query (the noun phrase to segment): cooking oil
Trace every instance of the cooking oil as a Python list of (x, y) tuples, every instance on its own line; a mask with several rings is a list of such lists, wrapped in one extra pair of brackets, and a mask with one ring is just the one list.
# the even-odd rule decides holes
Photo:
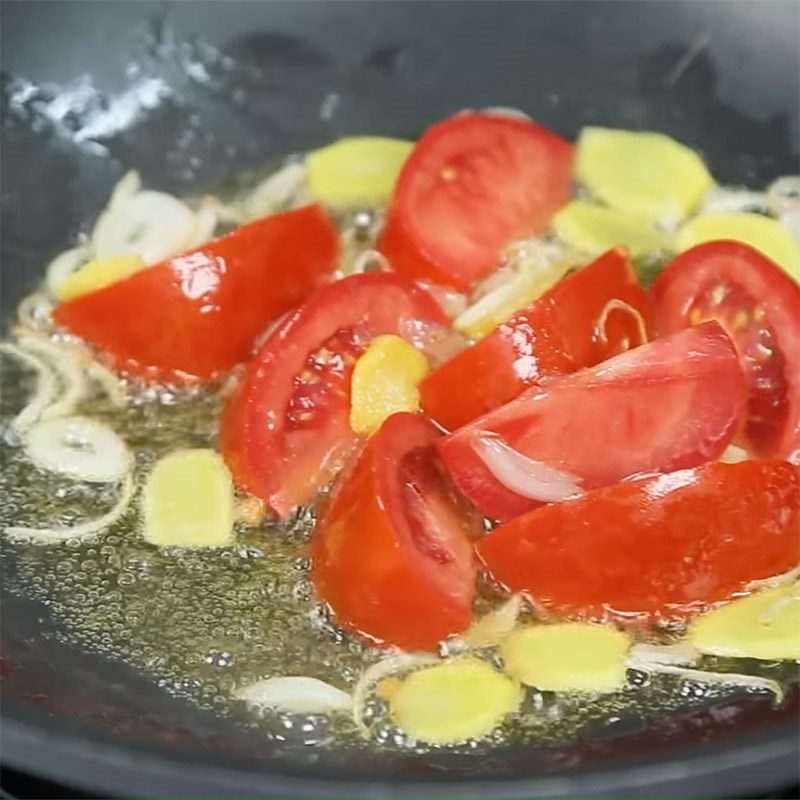
[[(256, 526), (238, 525), (235, 545), (221, 550), (189, 551), (154, 548), (143, 541), (138, 500), (117, 524), (92, 539), (51, 545), (3, 541), (3, 576), (5, 588), (42, 600), (63, 623), (76, 646), (125, 661), (152, 678), (163, 689), (292, 747), (336, 745), (403, 748), (426, 754), (439, 749), (411, 740), (390, 723), (384, 702), (374, 699), (367, 705), (372, 737), (364, 741), (349, 718), (255, 713), (233, 698), (234, 688), (267, 677), (305, 674), (350, 691), (364, 668), (382, 657), (382, 653), (339, 630), (314, 598), (309, 576), (306, 546), (315, 515), (308, 508), (284, 524), (268, 521)], [(714, 703), (737, 692), (735, 688), (702, 686), (673, 677), (633, 674), (626, 689), (588, 701), (580, 696), (530, 692), (520, 711), (488, 739), (445, 749), (484, 754), (508, 742), (564, 742), (587, 731), (620, 730), (625, 720), (643, 721), (656, 715), (694, 705)], [(155, 460), (177, 448), (214, 446), (221, 401), (211, 392), (178, 393), (148, 391), (120, 410), (101, 397), (90, 398), (78, 412), (112, 425), (136, 454), (136, 481), (140, 487)], [(36, 470), (26, 459), (22, 449), (2, 443), (0, 525), (65, 525), (105, 512), (114, 502), (115, 488), (78, 483)], [(3, 387), (0, 422), (4, 427), (23, 404), (31, 387), (30, 376), (12, 360), (3, 359)], [(792, 668), (773, 664), (756, 668), (769, 677), (789, 681)], [(484, 610), (494, 599), (486, 590), (478, 602)]]

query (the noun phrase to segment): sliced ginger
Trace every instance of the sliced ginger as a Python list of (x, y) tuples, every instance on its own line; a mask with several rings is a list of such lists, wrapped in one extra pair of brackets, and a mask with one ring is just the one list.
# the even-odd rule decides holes
[(429, 373), (429, 365), (423, 354), (399, 336), (389, 334), (376, 337), (356, 363), (351, 378), (351, 397), (350, 426), (356, 434), (369, 435), (376, 431), (389, 416), (402, 411), (415, 412), (419, 410), (419, 398), (418, 385)]
[(524, 684), (544, 690), (590, 692), (612, 691), (624, 685), (626, 677), (626, 658), (632, 642), (627, 635), (609, 626), (587, 623), (567, 622), (549, 625), (543, 624), (521, 628), (513, 632), (500, 646), (507, 673)]
[(173, 452), (158, 461), (148, 478), (143, 491), (144, 539), (154, 545), (192, 548), (221, 547), (231, 544), (233, 538), (234, 492), (231, 475), (221, 456), (211, 449), (187, 449)]
[(489, 664), (476, 658), (462, 656), (410, 674), (391, 695), (390, 708), (393, 719), (405, 732), (417, 739), (431, 743), (451, 743), (485, 736), (509, 714), (519, 707), (522, 695), (519, 684), (498, 672)]
[(579, 201), (573, 201), (556, 214), (552, 221), (553, 228), (557, 235), (568, 244), (583, 252), (598, 254), (621, 245), (625, 246), (634, 257), (669, 248), (671, 244), (671, 238), (666, 234), (656, 229), (647, 221), (628, 213), (594, 203)]
[(671, 227), (695, 210), (703, 197), (713, 184), (713, 180), (704, 162), (694, 151), (662, 133), (587, 127), (582, 130), (578, 140), (576, 169), (578, 180), (599, 199), (611, 207), (651, 222)]
[(738, 212), (704, 213), (687, 222), (678, 233), (676, 241), (677, 248), (682, 251), (708, 241), (721, 240), (732, 240), (739, 241), (758, 250), (784, 269), (795, 281), (800, 282), (800, 246), (788, 228), (779, 221), (756, 213)]
[(695, 619), (689, 627), (689, 640), (696, 649), (705, 654), (721, 656), (766, 659), (800, 659), (800, 583), (795, 583), (761, 591), (753, 595), (735, 600)]
[(125, 279), (146, 267), (145, 261), (138, 255), (128, 255), (110, 256), (93, 259), (81, 267), (64, 280), (56, 289), (56, 295), (60, 301), (67, 301), (100, 289)]
[(390, 196), (401, 168), (414, 146), (412, 142), (390, 138), (365, 136), (342, 139), (330, 145), (311, 152), (307, 158), (309, 194), (315, 199), (330, 206), (339, 207), (380, 204), (386, 202)]

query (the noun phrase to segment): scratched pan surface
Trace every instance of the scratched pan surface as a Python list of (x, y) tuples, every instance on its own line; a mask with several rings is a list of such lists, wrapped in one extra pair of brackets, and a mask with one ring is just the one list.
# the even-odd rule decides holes
[[(47, 261), (104, 202), (110, 187), (126, 168), (138, 168), (149, 185), (178, 192), (218, 183), (233, 172), (355, 132), (410, 136), (463, 107), (518, 106), (570, 138), (586, 123), (665, 130), (702, 151), (721, 180), (758, 186), (777, 174), (797, 173), (800, 6), (793, 2), (460, 3), (260, 2), (237, 3), (13, 2), (3, 3), (2, 268), (4, 322)], [(427, 757), (383, 748), (354, 758), (336, 748), (288, 757), (276, 745), (164, 692), (128, 666), (75, 647), (44, 605), (3, 587), (3, 759), (9, 765), (113, 796), (554, 796), (749, 796), (797, 781), (797, 691), (777, 710), (763, 697), (727, 699), (707, 707), (678, 709), (631, 728), (542, 748), (504, 746), (487, 758)]]

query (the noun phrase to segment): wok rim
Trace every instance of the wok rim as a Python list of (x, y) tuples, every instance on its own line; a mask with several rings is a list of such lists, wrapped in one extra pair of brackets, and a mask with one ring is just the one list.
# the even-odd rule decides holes
[[(544, 776), (496, 777), (464, 777), (442, 774), (441, 778), (388, 775), (365, 778), (331, 770), (298, 766), (287, 770), (266, 769), (209, 759), (209, 753), (166, 753), (163, 749), (132, 742), (120, 743), (107, 735), (95, 734), (73, 720), (63, 719), (5, 697), (0, 743), (4, 765), (53, 781), (112, 796), (164, 797), (175, 796), (385, 797), (455, 797), (464, 798), (640, 796), (645, 789), (651, 797), (656, 791), (677, 796), (742, 797), (751, 792), (768, 792), (796, 781), (800, 772), (800, 725), (783, 723), (755, 732), (691, 747), (682, 747), (612, 765), (599, 764), (570, 768)], [(135, 787), (132, 795), (124, 790)]]

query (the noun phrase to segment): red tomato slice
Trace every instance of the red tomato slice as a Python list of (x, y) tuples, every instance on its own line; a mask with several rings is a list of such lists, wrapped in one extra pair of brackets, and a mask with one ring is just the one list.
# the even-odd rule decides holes
[(502, 483), (477, 452), (478, 442), (488, 434), (496, 436), (516, 452), (545, 466), (574, 474), (583, 490), (610, 485), (636, 474), (693, 467), (720, 455), (731, 439), (745, 403), (744, 380), (733, 345), (718, 323), (710, 322), (642, 346), (598, 365), (525, 391), (520, 397), (449, 435), (440, 444), (441, 455), (458, 488), (490, 517), (505, 521), (537, 506), (547, 497), (529, 498), (507, 488), (509, 469)]
[(763, 458), (786, 458), (800, 464), (800, 287), (781, 269), (758, 251), (738, 242), (722, 241), (702, 244), (681, 254), (666, 267), (651, 288), (657, 327), (661, 332), (668, 333), (705, 319), (717, 319), (730, 335), (738, 352), (748, 385), (747, 412), (737, 439), (753, 455)]
[(457, 493), (439, 463), (433, 444), (441, 434), (433, 423), (420, 416), (402, 413), (391, 416), (368, 442), (350, 472), (343, 475), (315, 528), (311, 545), (311, 576), (318, 595), (333, 608), (340, 625), (382, 643), (406, 648), (430, 650), (448, 636), (463, 631), (471, 622), (475, 580), (472, 540), (481, 530), (480, 519)]
[(239, 390), (229, 402), (222, 417), (220, 447), (237, 483), (268, 502), (276, 513), (283, 518), (298, 506), (312, 501), (319, 490), (328, 484), (358, 441), (349, 426), (350, 376), (355, 361), (376, 335), (392, 333), (411, 338), (419, 323), (450, 325), (447, 318), (429, 293), (402, 276), (382, 271), (348, 277), (322, 288), (274, 330), (248, 366)]
[(555, 134), (530, 121), (488, 114), (466, 113), (434, 125), (422, 136), (403, 168), (397, 182), (379, 248), (396, 270), (416, 279), (426, 279), (464, 289), (470, 287), (497, 266), (503, 248), (511, 241), (539, 234), (552, 216), (571, 196), (573, 146)]
[(535, 603), (567, 616), (600, 617), (611, 610), (678, 617), (701, 609), (706, 604), (731, 599), (747, 582), (781, 573), (797, 565), (800, 554), (798, 532), (798, 468), (785, 462), (743, 462), (736, 464), (714, 463), (605, 488), (531, 511), (489, 534), (477, 544), (478, 554), (496, 580), (514, 592), (525, 592)]
[(208, 380), (249, 358), (254, 339), (275, 319), (307, 297), (336, 267), (339, 244), (338, 232), (319, 206), (310, 206), (247, 224), (218, 239), (136, 273), (129, 278), (59, 305), (53, 314), (55, 322), (95, 346), (118, 370), (154, 381), (197, 379)]
[[(608, 252), (587, 266), (568, 276), (532, 304), (517, 313), (474, 346), (463, 351), (429, 375), (419, 389), (424, 412), (448, 430), (453, 430), (517, 397), (523, 390), (549, 376), (573, 372), (582, 367), (591, 366), (642, 342), (639, 323), (631, 312), (613, 306), (614, 301), (622, 301), (640, 314), (647, 331), (651, 327), (647, 298), (630, 265), (624, 250), (616, 249)], [(608, 308), (604, 326), (601, 317)]]

